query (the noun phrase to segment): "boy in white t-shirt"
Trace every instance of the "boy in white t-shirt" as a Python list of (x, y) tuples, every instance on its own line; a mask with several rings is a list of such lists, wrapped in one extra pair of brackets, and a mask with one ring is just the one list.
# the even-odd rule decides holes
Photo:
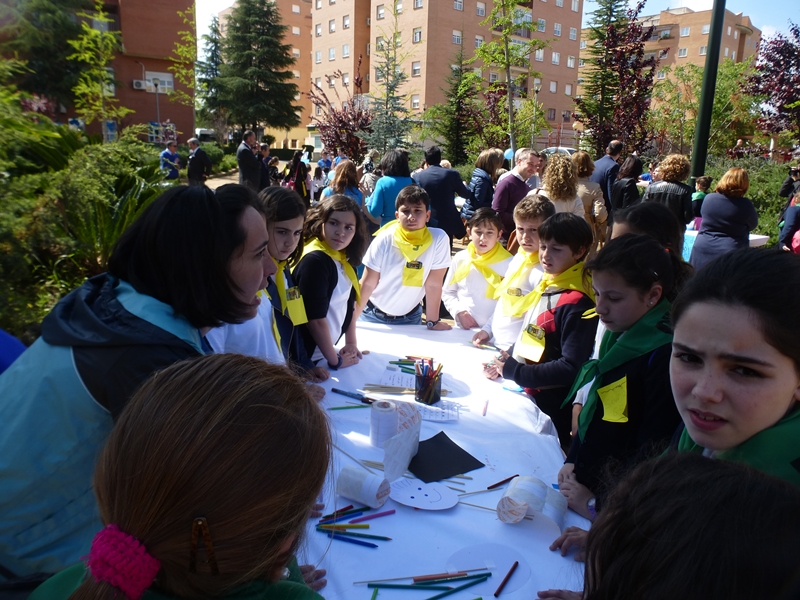
[(396, 221), (387, 224), (378, 231), (363, 260), (365, 269), (361, 282), (361, 319), (388, 324), (420, 324), (422, 311), (421, 300), (427, 297), (427, 328), (433, 330), (448, 330), (452, 328), (438, 318), (445, 273), (450, 265), (450, 245), (448, 237), (443, 230), (426, 227), (431, 215), (429, 196), (422, 187), (411, 185), (402, 189), (396, 199)]
[(491, 317), (497, 303), (496, 290), (502, 281), (513, 256), (499, 244), (502, 223), (496, 212), (489, 207), (482, 207), (475, 211), (467, 224), (468, 234), (471, 240), (466, 250), (460, 251), (454, 256), (445, 281), (442, 299), (447, 309), (462, 329), (470, 329), (483, 326)]
[(473, 343), (477, 345), (484, 344), (494, 338), (494, 345), (501, 350), (508, 350), (515, 342), (521, 330), (524, 315), (530, 307), (528, 301), (532, 292), (544, 274), (538, 259), (539, 242), (538, 231), (539, 226), (556, 212), (553, 203), (545, 197), (530, 194), (518, 203), (514, 210), (513, 216), (516, 228), (516, 239), (519, 244), (519, 250), (510, 263), (502, 283), (498, 286), (496, 294), (498, 301), (491, 317), (473, 337)]

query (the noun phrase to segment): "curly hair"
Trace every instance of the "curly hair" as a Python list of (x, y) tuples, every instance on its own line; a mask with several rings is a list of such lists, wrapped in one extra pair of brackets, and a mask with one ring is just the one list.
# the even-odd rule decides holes
[(552, 200), (570, 200), (576, 197), (577, 189), (577, 179), (576, 170), (571, 159), (567, 155), (559, 154), (555, 154), (550, 158), (544, 173), (544, 186), (548, 193), (548, 197)]
[(691, 164), (686, 156), (679, 154), (670, 154), (658, 165), (658, 170), (660, 178), (665, 181), (680, 182), (684, 181), (688, 178), (691, 168)]

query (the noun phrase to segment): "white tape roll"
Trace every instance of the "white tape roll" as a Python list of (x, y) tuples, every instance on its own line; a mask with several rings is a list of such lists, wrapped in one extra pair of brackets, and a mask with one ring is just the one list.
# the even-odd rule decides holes
[(563, 495), (537, 478), (528, 476), (519, 476), (512, 480), (497, 505), (497, 513), (500, 520), (507, 523), (518, 523), (527, 515), (543, 514), (551, 519), (561, 528), (563, 524), (563, 519), (567, 509), (567, 500)]
[(352, 501), (360, 502), (374, 508), (378, 508), (384, 505), (388, 498), (391, 490), (389, 482), (385, 478), (370, 473), (357, 467), (345, 466), (339, 474), (336, 485), (336, 493)]
[(374, 401), (371, 406), (370, 427), (370, 441), (373, 446), (383, 448), (386, 441), (398, 433), (398, 413), (396, 404), (387, 400)]

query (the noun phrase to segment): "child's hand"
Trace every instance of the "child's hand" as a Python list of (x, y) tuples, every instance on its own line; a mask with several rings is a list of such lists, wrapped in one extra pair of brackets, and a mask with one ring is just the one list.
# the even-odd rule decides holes
[(344, 368), (358, 364), (360, 361), (360, 354), (358, 355), (353, 354), (349, 353), (340, 352), (340, 356), (342, 357), (342, 363), (340, 368)]
[(348, 344), (346, 343), (341, 349), (339, 353), (344, 357), (346, 355), (356, 356), (359, 360), (363, 357), (362, 354), (357, 347), (356, 344)]
[(320, 386), (315, 384), (308, 385), (308, 391), (312, 398), (318, 402), (322, 400), (326, 394), (326, 390)]
[(436, 331), (440, 331), (451, 330), (452, 328), (450, 325), (442, 321), (438, 321), (431, 329), (431, 330)]
[(575, 560), (581, 562), (585, 561), (585, 553), (586, 541), (588, 536), (588, 532), (577, 527), (567, 527), (564, 531), (550, 546), (550, 550), (555, 550), (560, 549), (562, 556), (566, 556), (570, 549), (574, 547), (578, 549)]
[(484, 375), (488, 378), (493, 380), (502, 377), (502, 364), (499, 365), (493, 361), (484, 364)]
[(578, 482), (574, 472), (566, 476), (563, 482), (559, 484), (560, 491), (567, 499), (569, 508), (586, 518), (591, 518), (587, 505), (588, 501), (596, 495), (585, 486)]
[(573, 473), (574, 469), (574, 463), (565, 463), (558, 473), (557, 481), (560, 487), (563, 482)]
[(467, 311), (460, 311), (456, 316), (456, 318), (460, 324), (462, 328), (467, 329), (471, 329), (479, 326), (473, 316)]
[(312, 507), (309, 518), (312, 519), (321, 517), (323, 515), (322, 511), (324, 508), (324, 503), (314, 503)]
[(312, 382), (317, 383), (324, 381), (330, 378), (330, 372), (323, 367), (319, 366), (315, 366), (308, 371), (308, 380)]
[(481, 330), (474, 334), (472, 341), (472, 345), (479, 346), (485, 344), (490, 340), (490, 335), (485, 331)]
[(313, 591), (318, 591), (327, 585), (327, 580), (323, 578), (327, 574), (326, 570), (322, 569), (317, 570), (314, 565), (303, 565), (299, 567), (305, 582)]

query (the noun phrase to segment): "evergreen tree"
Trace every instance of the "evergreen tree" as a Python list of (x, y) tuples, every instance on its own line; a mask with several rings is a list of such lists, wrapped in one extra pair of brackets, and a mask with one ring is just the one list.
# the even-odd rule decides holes
[(217, 139), (221, 144), (227, 138), (228, 120), (228, 112), (221, 97), (220, 84), (220, 70), (223, 63), (222, 54), (222, 42), (218, 19), (214, 15), (209, 28), (209, 33), (202, 36), (203, 42), (203, 53), (205, 60), (196, 62), (196, 95), (198, 120), (212, 127), (215, 131)]
[(299, 125), (301, 121), (297, 113), (303, 107), (293, 104), (299, 92), (297, 86), (291, 82), (293, 75), (290, 69), (295, 62), (291, 54), (291, 46), (282, 42), (287, 27), (281, 24), (280, 17), (276, 4), (273, 0), (239, 0), (228, 20), (226, 34), (222, 44), (222, 54), (224, 61), (220, 66), (220, 96), (230, 115), (230, 121), (255, 130), (261, 122), (272, 128), (289, 128)]
[(377, 57), (373, 87), (378, 93), (370, 93), (370, 108), (372, 113), (371, 132), (363, 131), (358, 134), (370, 148), (375, 148), (383, 155), (389, 150), (406, 144), (412, 126), (407, 96), (399, 90), (408, 79), (408, 75), (401, 69), (401, 64), (407, 56), (399, 51), (402, 44), (401, 35), (398, 29), (397, 16), (395, 11), (392, 31), (388, 32), (381, 31), (383, 39), (372, 54)]

